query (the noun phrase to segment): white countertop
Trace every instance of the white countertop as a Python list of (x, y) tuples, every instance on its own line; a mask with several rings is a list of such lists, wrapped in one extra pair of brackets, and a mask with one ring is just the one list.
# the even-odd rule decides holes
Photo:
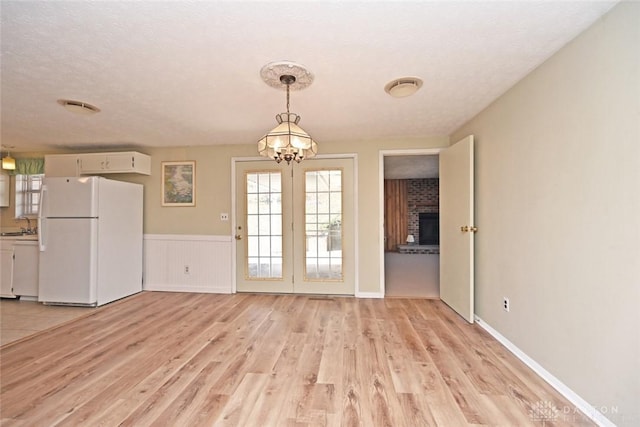
[(0, 240), (5, 241), (37, 241), (38, 239), (38, 235), (22, 235), (20, 236), (0, 236)]

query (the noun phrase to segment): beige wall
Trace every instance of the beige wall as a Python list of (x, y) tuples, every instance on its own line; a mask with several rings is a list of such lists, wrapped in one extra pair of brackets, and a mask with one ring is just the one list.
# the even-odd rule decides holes
[[(623, 2), (453, 135), (452, 142), (472, 133), (476, 138), (476, 220), (480, 230), (476, 237), (476, 311), (479, 316), (592, 405), (607, 412), (606, 416), (620, 426), (640, 425), (640, 337), (640, 97), (640, 4)], [(501, 309), (502, 297), (510, 297), (511, 309), (509, 314)]]
[[(256, 157), (256, 144), (196, 147), (145, 150), (152, 158), (152, 177), (126, 176), (129, 180), (143, 183), (145, 187), (145, 234), (197, 234), (232, 235), (231, 222), (220, 222), (219, 214), (223, 212), (231, 213), (231, 158), (236, 157)], [(379, 150), (384, 149), (402, 149), (427, 148), (447, 146), (449, 142), (448, 136), (417, 139), (357, 142), (351, 141), (328, 143), (319, 142), (320, 154), (336, 154), (355, 153), (358, 157), (359, 243), (359, 280), (361, 292), (378, 292), (380, 288), (379, 207), (378, 174)], [(160, 173), (161, 162), (171, 160), (196, 160), (196, 184), (197, 192), (196, 207), (161, 207)]]
[[(228, 145), (138, 149), (152, 157), (152, 176), (113, 174), (110, 178), (142, 183), (145, 187), (145, 197), (144, 232), (148, 234), (181, 234), (232, 235), (231, 222), (220, 221), (220, 212), (232, 213), (231, 198), (231, 158), (236, 157), (256, 157), (256, 144), (242, 145)], [(357, 154), (358, 161), (359, 239), (359, 274), (360, 292), (379, 292), (381, 279), (379, 275), (380, 268), (379, 227), (379, 150), (447, 147), (449, 137), (433, 137), (398, 140), (374, 141), (349, 141), (329, 143), (319, 142), (320, 154)], [(161, 207), (161, 161), (196, 160), (196, 207)], [(2, 223), (14, 224), (12, 217), (12, 208), (2, 208)]]

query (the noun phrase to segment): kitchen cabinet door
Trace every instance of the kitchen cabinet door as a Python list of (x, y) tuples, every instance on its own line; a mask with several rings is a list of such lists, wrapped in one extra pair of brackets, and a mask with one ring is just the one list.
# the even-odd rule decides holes
[(0, 176), (0, 207), (6, 207), (10, 206), (10, 177), (6, 174), (2, 173)]
[(106, 155), (99, 153), (94, 154), (83, 154), (79, 156), (80, 172), (82, 174), (97, 174), (104, 173), (108, 166), (108, 161)]
[(0, 296), (7, 298), (15, 298), (15, 295), (12, 290), (13, 286), (14, 255), (14, 252), (12, 244), (7, 242), (2, 242), (2, 245), (0, 249), (0, 261), (1, 265), (0, 282)]
[(80, 155), (80, 170), (81, 174), (89, 175), (94, 174), (121, 173), (136, 173), (150, 175), (150, 157), (144, 154), (136, 152), (116, 152), (114, 153), (93, 153)]
[(45, 177), (71, 177), (79, 175), (78, 160), (78, 155), (73, 154), (69, 155), (66, 154), (62, 155), (45, 155)]
[(24, 296), (37, 297), (38, 293), (38, 247), (37, 242), (15, 242), (14, 247), (13, 292), (15, 295)]

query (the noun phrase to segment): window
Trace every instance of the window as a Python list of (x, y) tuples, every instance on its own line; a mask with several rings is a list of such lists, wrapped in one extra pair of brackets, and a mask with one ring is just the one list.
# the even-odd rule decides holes
[(15, 217), (32, 216), (37, 216), (40, 204), (40, 192), (42, 184), (43, 174), (29, 175), (23, 175), (19, 174), (15, 176), (15, 182), (16, 186), (15, 191), (16, 208), (15, 213)]
[(342, 170), (336, 169), (334, 170), (313, 170), (305, 172), (305, 194), (306, 200), (305, 209), (306, 247), (305, 280), (343, 280), (342, 263)]
[(247, 172), (246, 177), (247, 219), (247, 234), (248, 238), (247, 247), (248, 274), (246, 279), (279, 279), (283, 278), (282, 223), (282, 172), (266, 172)]

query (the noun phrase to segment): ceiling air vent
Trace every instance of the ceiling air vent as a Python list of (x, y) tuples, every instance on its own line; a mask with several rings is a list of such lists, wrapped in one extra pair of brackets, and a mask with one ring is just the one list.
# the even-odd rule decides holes
[(423, 81), (416, 77), (405, 77), (396, 79), (388, 83), (384, 88), (387, 93), (392, 96), (398, 98), (409, 96), (415, 93), (423, 85)]
[(59, 99), (57, 102), (61, 105), (67, 110), (76, 114), (85, 115), (91, 115), (101, 111), (100, 109), (92, 105), (88, 104), (84, 102), (71, 100)]

